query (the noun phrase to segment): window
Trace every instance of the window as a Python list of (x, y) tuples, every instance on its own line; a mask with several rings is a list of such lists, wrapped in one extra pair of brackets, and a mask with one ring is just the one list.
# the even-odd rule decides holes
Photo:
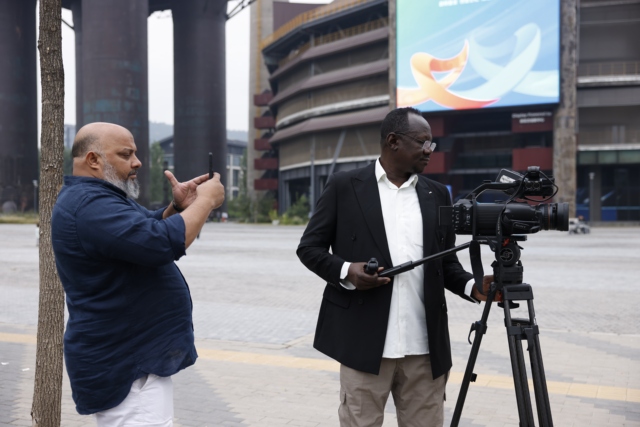
[(619, 154), (619, 162), (622, 163), (640, 163), (640, 150), (630, 150), (628, 151), (620, 151)]
[(613, 164), (617, 163), (617, 151), (600, 151), (602, 152), (598, 152), (598, 162), (601, 164)]
[(578, 162), (580, 165), (597, 164), (597, 152), (595, 151), (584, 151), (578, 153)]

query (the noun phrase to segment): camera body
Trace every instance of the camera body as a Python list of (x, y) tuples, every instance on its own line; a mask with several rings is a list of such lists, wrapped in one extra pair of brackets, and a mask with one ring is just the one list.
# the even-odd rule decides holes
[[(531, 166), (524, 175), (504, 169), (500, 172), (495, 182), (486, 182), (452, 206), (440, 208), (440, 225), (452, 225), (456, 234), (467, 234), (487, 237), (501, 235), (506, 236), (535, 233), (541, 230), (553, 230), (568, 231), (568, 203), (541, 203), (536, 206), (530, 206), (526, 200), (532, 201), (531, 197), (540, 197), (549, 199), (555, 195), (556, 189), (553, 178), (549, 178), (541, 172), (537, 166)], [(500, 190), (510, 197), (506, 202), (484, 203), (477, 202), (477, 197), (486, 190)]]

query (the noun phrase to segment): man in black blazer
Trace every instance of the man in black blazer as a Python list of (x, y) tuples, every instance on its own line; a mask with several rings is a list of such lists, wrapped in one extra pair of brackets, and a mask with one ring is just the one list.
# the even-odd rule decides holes
[[(363, 168), (334, 174), (328, 181), (314, 213), (302, 237), (297, 253), (304, 265), (327, 282), (319, 315), (314, 344), (315, 348), (341, 363), (341, 387), (339, 415), (341, 426), (382, 426), (385, 405), (390, 391), (394, 397), (399, 426), (439, 426), (443, 425), (445, 386), (452, 363), (444, 288), (470, 301), (487, 299), (473, 287), (472, 275), (463, 269), (455, 254), (429, 263), (391, 279), (365, 273), (365, 262), (374, 256), (380, 264), (380, 270), (436, 253), (455, 246), (455, 235), (451, 227), (438, 225), (439, 207), (452, 204), (446, 187), (421, 175), (435, 147), (429, 125), (419, 112), (411, 107), (392, 110), (384, 119), (381, 128), (381, 156), (376, 163)], [(487, 290), (493, 276), (486, 276), (483, 283)]]

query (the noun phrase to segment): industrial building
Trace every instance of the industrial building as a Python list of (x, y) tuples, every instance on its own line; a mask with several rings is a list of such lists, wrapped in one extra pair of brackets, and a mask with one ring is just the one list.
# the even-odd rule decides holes
[[(116, 123), (130, 130), (138, 144), (138, 156), (145, 165), (148, 161), (149, 121), (148, 116), (148, 69), (147, 18), (152, 12), (171, 9), (174, 27), (174, 80), (175, 172), (179, 180), (191, 178), (194, 172), (208, 169), (207, 152), (214, 152), (214, 168), (225, 175), (226, 143), (225, 36), (225, 25), (228, 18), (226, 0), (62, 0), (62, 7), (72, 10), (75, 36), (76, 78), (76, 125), (78, 129), (87, 123), (101, 121)], [(32, 181), (38, 180), (36, 68), (36, 0), (4, 0), (0, 9), (0, 94), (0, 204), (9, 200), (31, 208)], [(148, 205), (149, 178), (147, 169), (140, 170), (141, 189), (140, 202)]]
[[(254, 104), (249, 111), (254, 145), (249, 149), (250, 181), (255, 192), (276, 191), (281, 213), (304, 193), (316, 202), (328, 176), (333, 172), (360, 167), (376, 159), (379, 153), (379, 124), (389, 109), (395, 107), (395, 0), (339, 0), (317, 7), (267, 0), (258, 0), (252, 7), (252, 66), (256, 67), (250, 83)], [(569, 152), (575, 165), (574, 212), (594, 221), (640, 221), (640, 49), (634, 41), (640, 39), (640, 0), (604, 1), (579, 1), (577, 36), (577, 73), (572, 80), (577, 106), (577, 147)], [(502, 168), (525, 171), (528, 165), (537, 165), (549, 175), (563, 171), (554, 168), (554, 134), (559, 132), (556, 117), (558, 104), (548, 104), (455, 111), (424, 112), (438, 146), (425, 173), (450, 187), (454, 199), (459, 198), (486, 180), (492, 180)], [(572, 33), (563, 27), (560, 32), (560, 41), (566, 42)], [(299, 12), (284, 23), (282, 17), (290, 16)]]

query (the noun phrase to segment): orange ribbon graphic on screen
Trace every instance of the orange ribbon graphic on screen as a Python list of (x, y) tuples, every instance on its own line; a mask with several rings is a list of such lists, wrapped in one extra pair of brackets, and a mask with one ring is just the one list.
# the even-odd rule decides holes
[[(497, 101), (498, 99), (481, 100), (462, 97), (453, 93), (447, 89), (459, 78), (467, 63), (469, 47), (466, 40), (461, 52), (450, 59), (438, 59), (426, 53), (417, 53), (412, 56), (410, 61), (413, 76), (419, 88), (398, 88), (397, 95), (397, 101), (398, 107), (404, 107), (416, 105), (431, 100), (442, 106), (454, 109), (468, 109), (481, 108)], [(446, 76), (438, 80), (433, 76), (433, 72), (448, 72)]]

